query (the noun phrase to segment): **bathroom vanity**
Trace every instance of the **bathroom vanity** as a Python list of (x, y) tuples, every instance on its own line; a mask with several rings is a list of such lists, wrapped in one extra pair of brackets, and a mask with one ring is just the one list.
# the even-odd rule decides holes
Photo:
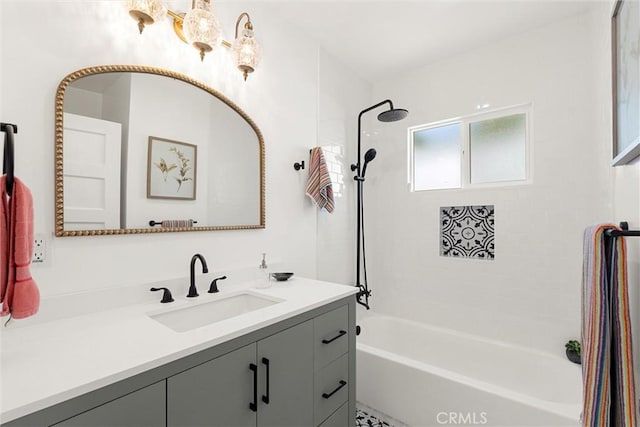
[[(197, 298), (197, 303), (180, 296), (172, 304), (146, 303), (2, 331), (2, 426), (275, 426), (354, 426), (355, 420), (355, 288), (300, 278), (264, 289), (252, 289), (251, 284)], [(209, 324), (178, 332), (155, 318), (176, 311), (182, 319), (207, 304), (213, 310), (223, 307), (218, 303), (237, 299), (238, 295), (269, 299), (274, 303)]]

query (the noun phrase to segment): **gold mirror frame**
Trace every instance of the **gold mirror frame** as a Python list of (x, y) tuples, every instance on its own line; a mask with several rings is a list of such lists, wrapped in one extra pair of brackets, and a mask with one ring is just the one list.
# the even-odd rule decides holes
[[(84, 68), (67, 75), (61, 82), (58, 87), (55, 100), (55, 236), (59, 237), (158, 233), (175, 232), (259, 229), (265, 228), (265, 177), (264, 140), (261, 132), (255, 123), (244, 111), (228, 98), (216, 90), (183, 74), (163, 69), (153, 67), (133, 65), (104, 65)], [(255, 225), (221, 226), (187, 227), (165, 228), (147, 228), (84, 230), (64, 230), (64, 196), (63, 173), (63, 112), (65, 92), (70, 83), (80, 78), (95, 74), (110, 73), (127, 72), (144, 73), (165, 76), (182, 81), (205, 91), (222, 101), (243, 118), (252, 128), (258, 137), (260, 154), (260, 223)]]

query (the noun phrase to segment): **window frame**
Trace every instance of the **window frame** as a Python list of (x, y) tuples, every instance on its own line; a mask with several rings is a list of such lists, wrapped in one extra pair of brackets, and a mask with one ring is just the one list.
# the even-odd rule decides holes
[[(512, 106), (493, 109), (453, 118), (410, 127), (407, 130), (407, 150), (408, 156), (407, 181), (410, 192), (437, 191), (449, 191), (529, 185), (533, 183), (533, 135), (532, 126), (533, 106), (531, 102)], [(509, 116), (518, 114), (525, 114), (525, 179), (500, 181), (483, 183), (471, 183), (471, 157), (470, 124), (478, 122)], [(449, 188), (415, 189), (415, 160), (413, 134), (418, 131), (446, 126), (460, 123), (460, 187)]]

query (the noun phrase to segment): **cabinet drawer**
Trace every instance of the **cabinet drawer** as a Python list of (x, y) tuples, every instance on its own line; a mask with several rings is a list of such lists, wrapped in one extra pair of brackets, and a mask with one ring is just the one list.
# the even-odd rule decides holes
[(55, 425), (59, 427), (90, 427), (94, 426), (129, 427), (139, 427), (146, 426), (153, 427), (165, 425), (166, 401), (165, 380), (159, 382), (82, 413)]
[(314, 424), (317, 425), (323, 421), (345, 402), (347, 401), (349, 388), (354, 385), (348, 384), (349, 379), (348, 370), (348, 353), (341, 357), (316, 373), (315, 378), (314, 397), (315, 403), (314, 420)]
[(349, 403), (345, 403), (337, 410), (318, 427), (346, 427), (351, 425), (352, 423), (349, 422)]
[(322, 368), (347, 352), (349, 339), (348, 332), (348, 306), (346, 305), (314, 318), (315, 363), (314, 363), (316, 371)]

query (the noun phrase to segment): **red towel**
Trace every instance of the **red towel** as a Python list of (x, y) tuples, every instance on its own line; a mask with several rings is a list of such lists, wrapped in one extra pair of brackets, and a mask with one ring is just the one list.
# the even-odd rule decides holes
[(306, 190), (306, 194), (313, 199), (316, 204), (320, 209), (325, 208), (330, 214), (334, 209), (334, 200), (331, 180), (321, 147), (316, 147), (312, 149), (309, 169), (309, 173)]
[(40, 297), (37, 285), (31, 276), (29, 268), (33, 252), (34, 237), (33, 228), (33, 201), (31, 193), (27, 186), (14, 176), (14, 187), (10, 198), (6, 191), (6, 177), (2, 176), (0, 180), (0, 195), (1, 199), (0, 216), (0, 246), (1, 250), (0, 261), (1, 270), (0, 277), (0, 301), (2, 301), (2, 309), (0, 316), (11, 314), (12, 318), (19, 319), (28, 317), (36, 314), (39, 308)]

